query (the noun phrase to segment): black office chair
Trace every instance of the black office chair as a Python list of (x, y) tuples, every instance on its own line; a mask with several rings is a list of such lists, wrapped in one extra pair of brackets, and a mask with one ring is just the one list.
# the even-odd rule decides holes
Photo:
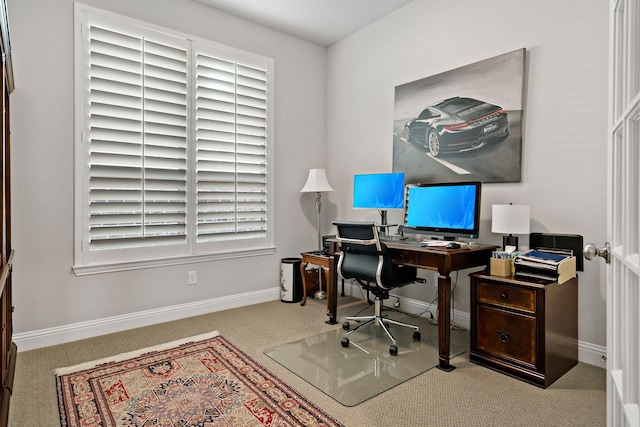
[[(384, 243), (380, 241), (377, 228), (373, 222), (345, 222), (333, 221), (338, 230), (336, 237), (338, 241), (340, 254), (338, 265), (338, 272), (343, 279), (353, 279), (363, 288), (375, 295), (374, 308), (374, 316), (365, 316), (347, 317), (342, 327), (347, 331), (340, 344), (344, 347), (349, 347), (349, 335), (353, 332), (371, 324), (376, 324), (382, 328), (392, 342), (389, 351), (391, 355), (397, 355), (398, 351), (395, 338), (388, 329), (388, 324), (391, 324), (414, 329), (413, 340), (420, 340), (419, 327), (414, 325), (390, 319), (382, 316), (383, 300), (389, 299), (389, 290), (416, 282), (424, 282), (424, 279), (416, 278), (417, 268), (393, 264), (391, 254)], [(350, 329), (350, 320), (363, 322), (354, 329)]]

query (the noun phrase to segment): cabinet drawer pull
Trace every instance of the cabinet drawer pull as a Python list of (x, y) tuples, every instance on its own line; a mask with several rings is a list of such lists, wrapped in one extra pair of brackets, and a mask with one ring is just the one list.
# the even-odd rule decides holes
[(504, 292), (503, 291), (500, 295), (500, 297), (502, 300), (506, 300), (507, 298), (507, 294)]
[(498, 331), (499, 335), (499, 340), (503, 343), (507, 344), (510, 340), (511, 335), (504, 331)]

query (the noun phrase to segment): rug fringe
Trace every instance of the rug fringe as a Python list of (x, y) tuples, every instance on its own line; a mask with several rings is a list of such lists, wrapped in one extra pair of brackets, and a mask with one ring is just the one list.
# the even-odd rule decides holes
[(58, 368), (53, 371), (56, 376), (65, 375), (84, 370), (93, 368), (106, 363), (117, 362), (128, 359), (154, 351), (160, 351), (178, 346), (183, 344), (205, 340), (219, 336), (219, 331), (216, 330), (211, 332), (177, 340), (129, 352), (107, 357), (102, 359), (86, 362), (68, 367)]

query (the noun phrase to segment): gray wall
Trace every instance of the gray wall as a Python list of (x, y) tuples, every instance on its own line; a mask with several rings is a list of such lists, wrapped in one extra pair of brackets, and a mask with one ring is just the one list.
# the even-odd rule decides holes
[[(13, 242), (16, 253), (14, 272), (15, 335), (17, 339), (59, 334), (54, 340), (65, 340), (191, 313), (208, 308), (190, 306), (204, 301), (226, 298), (222, 307), (245, 302), (238, 294), (257, 294), (256, 298), (278, 299), (280, 258), (299, 255), (300, 251), (315, 248), (315, 211), (313, 197), (299, 193), (310, 168), (323, 166), (325, 162), (325, 67), (326, 49), (239, 19), (191, 0), (87, 0), (85, 4), (273, 58), (275, 62), (275, 133), (274, 138), (276, 251), (275, 255), (76, 277), (71, 270), (73, 250), (74, 129), (73, 42), (73, 0), (10, 0), (8, 4), (16, 88), (11, 97), (13, 182)], [(198, 285), (187, 286), (187, 277), (190, 270), (197, 270)], [(163, 309), (175, 306), (184, 308), (168, 315)], [(127, 318), (131, 313), (140, 313), (137, 323)], [(112, 327), (96, 327), (104, 323), (113, 323)], [(22, 351), (32, 345), (23, 341)], [(68, 324), (72, 331), (64, 332)]]
[[(491, 234), (491, 204), (531, 204), (532, 231), (581, 234), (588, 241), (604, 244), (606, 232), (606, 181), (608, 21), (608, 1), (593, 0), (577, 3), (571, 0), (548, 1), (508, 0), (477, 1), (417, 0), (327, 50), (327, 143), (328, 175), (335, 182), (344, 182), (329, 198), (338, 208), (337, 216), (342, 219), (379, 219), (378, 213), (351, 209), (352, 174), (391, 170), (394, 90), (396, 86), (522, 48), (527, 48), (523, 151), (523, 177), (521, 183), (484, 185), (480, 242), (501, 244), (501, 236)], [(605, 323), (605, 268), (602, 262), (587, 262), (584, 273), (579, 274), (579, 340), (583, 350), (595, 345), (601, 351), (606, 344)], [(460, 273), (455, 290), (455, 309), (469, 313), (468, 276)], [(405, 296), (428, 302), (435, 297), (435, 286), (402, 288)], [(402, 221), (401, 214), (390, 212), (389, 223)]]

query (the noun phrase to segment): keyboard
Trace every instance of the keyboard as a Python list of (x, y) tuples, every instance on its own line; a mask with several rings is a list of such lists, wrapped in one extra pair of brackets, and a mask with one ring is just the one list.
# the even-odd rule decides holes
[(403, 241), (407, 239), (407, 237), (400, 235), (379, 235), (379, 239), (382, 241), (395, 242), (399, 241)]
[[(440, 240), (423, 240), (424, 243), (426, 243), (426, 246), (433, 247), (445, 247), (450, 243), (452, 243), (452, 241)], [(467, 247), (469, 243), (461, 241), (456, 241), (454, 242), (461, 246), (459, 247)]]
[(427, 243), (422, 241), (408, 240), (400, 240), (402, 241), (397, 241), (395, 242), (401, 245), (404, 245), (416, 247), (423, 247), (427, 246)]

